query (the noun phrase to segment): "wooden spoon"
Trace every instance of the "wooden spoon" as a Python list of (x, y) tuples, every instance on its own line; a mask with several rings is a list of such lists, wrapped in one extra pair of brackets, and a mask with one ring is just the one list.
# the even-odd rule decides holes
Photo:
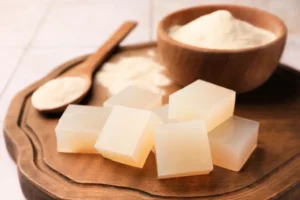
[[(56, 107), (47, 108), (43, 108), (35, 107), (38, 111), (42, 112), (51, 113), (61, 112), (65, 110), (68, 105), (71, 104), (79, 103), (84, 97), (92, 87), (92, 83), (93, 73), (97, 68), (105, 59), (119, 44), (130, 32), (137, 24), (135, 21), (128, 21), (123, 23), (119, 29), (99, 48), (96, 52), (92, 54), (82, 63), (68, 71), (63, 75), (58, 78), (67, 77), (80, 77), (84, 79), (86, 83), (84, 91), (77, 97), (73, 99), (69, 102), (63, 104)], [(48, 94), (50, 95), (56, 95), (55, 94)], [(34, 102), (33, 105), (34, 107)]]

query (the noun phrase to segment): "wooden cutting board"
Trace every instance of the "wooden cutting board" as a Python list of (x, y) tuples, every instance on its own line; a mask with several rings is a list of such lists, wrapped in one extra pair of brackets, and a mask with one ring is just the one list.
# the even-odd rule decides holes
[[(157, 179), (156, 173), (155, 157), (153, 153), (150, 154), (143, 169), (132, 168), (103, 158), (99, 155), (70, 154), (56, 153), (56, 140), (54, 130), (60, 115), (43, 115), (39, 113), (32, 107), (30, 99), (33, 91), (47, 81), (59, 76), (79, 63), (87, 57), (83, 56), (72, 60), (60, 66), (44, 78), (21, 91), (12, 101), (4, 123), (4, 129), (7, 148), (17, 165), (21, 187), (27, 199), (76, 199), (80, 200), (85, 199), (89, 200), (96, 199), (123, 199), (127, 200), (144, 199), (263, 199), (271, 198), (286, 199), (300, 199), (300, 75), (287, 70), (282, 65), (268, 81), (261, 87), (252, 92), (237, 96), (235, 115), (255, 120), (260, 122), (260, 128), (257, 148), (240, 172), (234, 172), (215, 166), (213, 172), (207, 175), (161, 180)], [(134, 55), (147, 56), (147, 50), (156, 50), (155, 42), (119, 48), (110, 59), (116, 62), (120, 57)], [(107, 99), (107, 93), (103, 87), (95, 83), (93, 89), (82, 104), (95, 105), (102, 105), (103, 100)]]

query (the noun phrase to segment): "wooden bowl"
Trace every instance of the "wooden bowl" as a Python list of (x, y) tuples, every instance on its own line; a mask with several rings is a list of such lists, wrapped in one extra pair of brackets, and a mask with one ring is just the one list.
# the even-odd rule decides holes
[[(168, 69), (176, 82), (183, 86), (187, 85), (198, 79), (202, 79), (234, 90), (238, 93), (243, 93), (254, 89), (264, 83), (270, 76), (278, 64), (286, 42), (287, 33), (287, 29), (284, 23), (277, 17), (267, 12), (255, 8), (233, 5), (205, 5), (181, 10), (174, 12), (163, 18), (158, 27), (158, 53), (162, 62)], [(227, 10), (231, 12), (235, 18), (246, 21), (258, 27), (271, 31), (276, 35), (276, 39), (266, 44), (255, 47), (233, 50), (225, 50), (202, 48), (181, 43), (171, 38), (168, 34), (169, 28), (175, 25), (183, 25), (203, 15), (205, 15), (218, 10)]]

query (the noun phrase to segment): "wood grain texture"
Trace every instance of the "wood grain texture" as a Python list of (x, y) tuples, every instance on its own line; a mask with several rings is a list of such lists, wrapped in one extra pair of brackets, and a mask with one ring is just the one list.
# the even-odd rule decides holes
[[(44, 115), (39, 113), (32, 107), (30, 99), (33, 91), (46, 81), (62, 75), (74, 66), (83, 61), (87, 57), (79, 57), (59, 67), (43, 79), (25, 89), (16, 96), (12, 102), (6, 117), (4, 125), (5, 139), (8, 150), (18, 165), (19, 176), (22, 189), (26, 198), (35, 200), (46, 199), (126, 199), (130, 200), (141, 199), (232, 199), (251, 199), (255, 198), (262, 199), (272, 198), (277, 199), (294, 199), (299, 196), (300, 184), (300, 85), (300, 76), (281, 68), (280, 67), (268, 82), (252, 92), (237, 96), (236, 115), (260, 121), (260, 128), (258, 146), (242, 170), (238, 173), (216, 167), (210, 175), (161, 180), (156, 179), (155, 156), (151, 153), (143, 169), (137, 169), (110, 161), (98, 155), (66, 154), (56, 152), (56, 141), (54, 131), (59, 115)], [(115, 61), (123, 56), (138, 55), (145, 55), (149, 49), (155, 49), (155, 43), (121, 48), (111, 59)], [(101, 105), (106, 96), (105, 89), (95, 83), (91, 93), (83, 100), (83, 104), (96, 105)]]
[[(159, 24), (157, 38), (159, 52), (162, 62), (169, 70), (175, 80), (180, 84), (184, 86), (189, 84), (199, 78), (234, 90), (238, 93), (242, 93), (253, 90), (259, 86), (267, 80), (275, 69), (278, 63), (286, 42), (287, 29), (281, 20), (267, 12), (253, 8), (241, 6), (229, 5), (207, 5), (186, 9), (172, 13), (164, 18)], [(221, 9), (228, 10), (237, 18), (248, 22), (258, 27), (266, 29), (272, 32), (276, 35), (276, 39), (270, 43), (256, 47), (237, 50), (222, 50), (202, 48), (181, 43), (170, 38), (168, 34), (169, 29), (174, 25), (183, 25), (199, 17)]]

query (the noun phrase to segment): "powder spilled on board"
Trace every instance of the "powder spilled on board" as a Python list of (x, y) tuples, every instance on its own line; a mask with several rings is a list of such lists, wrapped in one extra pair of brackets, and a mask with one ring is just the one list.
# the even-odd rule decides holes
[[(130, 85), (136, 85), (148, 90), (154, 93), (163, 95), (167, 95), (179, 89), (179, 86), (173, 82), (168, 73), (163, 66), (149, 58), (140, 56), (134, 56), (132, 57), (124, 57), (120, 59), (117, 63), (108, 62), (104, 64), (100, 71), (96, 75), (96, 81), (100, 84), (108, 89), (110, 95), (114, 95), (124, 89)], [(154, 57), (156, 52), (152, 51), (148, 51), (147, 54), (150, 57)]]

